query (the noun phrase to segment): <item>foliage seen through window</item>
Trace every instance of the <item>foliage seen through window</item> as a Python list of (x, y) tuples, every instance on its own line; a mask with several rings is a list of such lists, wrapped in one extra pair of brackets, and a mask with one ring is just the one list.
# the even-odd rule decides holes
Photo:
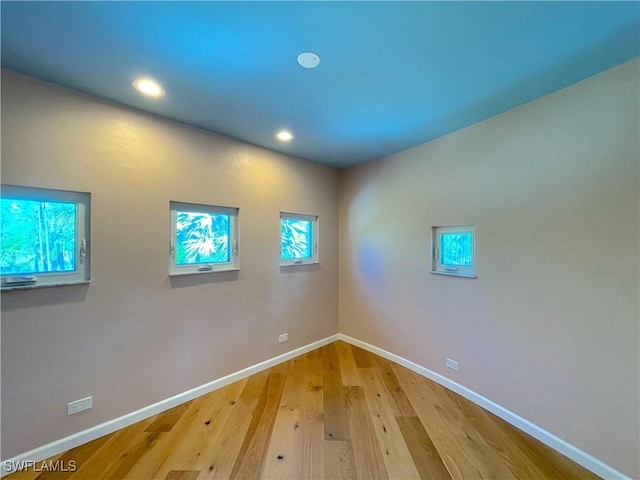
[(1, 275), (14, 275), (37, 274), (57, 272), (72, 272), (76, 270), (76, 204), (64, 202), (2, 198), (0, 207), (2, 232), (1, 237)]
[(472, 254), (473, 250), (472, 245), (472, 233), (447, 233), (445, 234), (441, 234), (440, 241), (442, 256), (442, 265), (459, 266), (472, 266)]
[(229, 262), (231, 260), (229, 244), (230, 232), (230, 215), (224, 214), (212, 214), (196, 212), (176, 211), (176, 264), (181, 265), (215, 263)]
[(297, 258), (311, 258), (313, 255), (313, 222), (307, 220), (291, 219), (283, 218), (281, 221), (281, 258), (285, 260)]

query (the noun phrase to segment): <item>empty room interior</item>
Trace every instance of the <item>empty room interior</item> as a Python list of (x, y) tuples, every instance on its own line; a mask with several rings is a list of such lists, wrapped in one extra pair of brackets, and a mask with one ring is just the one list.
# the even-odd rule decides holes
[(147, 479), (262, 478), (427, 479), (640, 478), (640, 2), (589, 2), (17, 2), (2, 1), (1, 7), (1, 476), (11, 479)]

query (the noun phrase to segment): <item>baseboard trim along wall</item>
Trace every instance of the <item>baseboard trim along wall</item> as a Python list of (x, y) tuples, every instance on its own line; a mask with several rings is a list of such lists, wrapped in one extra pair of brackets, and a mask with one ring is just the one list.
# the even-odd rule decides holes
[(337, 339), (361, 348), (405, 367), (443, 386), (480, 406), (562, 454), (604, 479), (632, 480), (630, 478), (589, 454), (561, 439), (549, 432), (479, 394), (429, 369), (383, 349), (343, 334), (338, 334)]
[(0, 472), (0, 478), (10, 474), (6, 467), (7, 464), (14, 465), (29, 461), (38, 462), (76, 447), (155, 415), (237, 381), (331, 343), (338, 339), (338, 335), (336, 334), (290, 351), (207, 383), (117, 418), (42, 446), (9, 459), (3, 460)]
[(337, 340), (341, 340), (392, 361), (436, 382), (482, 407), (605, 479), (631, 480), (630, 478), (587, 453), (479, 394), (429, 369), (383, 349), (343, 334), (336, 334), (290, 351), (161, 401), (115, 419), (106, 422), (3, 461), (0, 476), (8, 475), (6, 464), (16, 464), (29, 461), (38, 462), (128, 426), (237, 381), (313, 350), (329, 344)]

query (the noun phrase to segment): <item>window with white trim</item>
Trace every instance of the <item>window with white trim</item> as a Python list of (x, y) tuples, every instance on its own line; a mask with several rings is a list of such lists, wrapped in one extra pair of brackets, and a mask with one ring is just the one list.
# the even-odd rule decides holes
[(171, 201), (170, 205), (171, 219), (170, 264), (169, 268), (171, 276), (207, 273), (232, 270), (238, 270), (238, 208), (184, 203)]
[(280, 227), (281, 232), (280, 239), (280, 266), (286, 266), (318, 263), (318, 216), (280, 212)]
[(10, 289), (87, 283), (90, 279), (90, 250), (89, 245), (90, 223), (90, 194), (86, 193), (30, 187), (2, 185), (0, 192), (1, 227), (0, 258), (1, 288), (5, 291)]
[(460, 225), (456, 226), (436, 226), (432, 227), (432, 268), (431, 273), (459, 276), (464, 277), (475, 278), (475, 226), (471, 225)]

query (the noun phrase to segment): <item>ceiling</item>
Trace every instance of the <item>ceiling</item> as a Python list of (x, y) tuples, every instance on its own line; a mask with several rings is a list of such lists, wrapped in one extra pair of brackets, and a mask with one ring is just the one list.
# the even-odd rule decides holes
[[(332, 166), (348, 166), (403, 150), (499, 114), (640, 55), (640, 2), (364, 2), (242, 2), (1, 2), (2, 67), (265, 147)], [(158, 99), (143, 97), (131, 87), (134, 78), (151, 76), (163, 85), (167, 95)], [(304, 51), (316, 52), (322, 60), (316, 69), (302, 69), (295, 60)], [(289, 129), (295, 137), (290, 143), (282, 143), (273, 136), (281, 129)]]

